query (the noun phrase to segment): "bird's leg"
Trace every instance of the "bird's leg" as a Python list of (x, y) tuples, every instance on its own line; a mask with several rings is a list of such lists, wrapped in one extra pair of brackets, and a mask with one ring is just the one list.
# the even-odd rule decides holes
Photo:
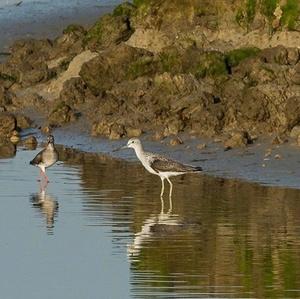
[(160, 197), (161, 201), (161, 215), (165, 214), (164, 213), (164, 200), (162, 196)]
[(173, 197), (169, 196), (169, 207), (168, 214), (172, 213), (172, 198)]
[(167, 182), (168, 181), (170, 185), (169, 198), (173, 197), (172, 196), (173, 185), (169, 178), (167, 178)]
[(160, 197), (163, 197), (164, 191), (164, 178), (161, 177), (162, 185)]
[(41, 169), (40, 170), (39, 175), (37, 179), (38, 182), (41, 182), (42, 181), (43, 173)]
[(46, 176), (46, 172), (43, 172), (44, 177), (47, 184), (49, 183), (49, 180), (47, 174)]
[(43, 192), (46, 188), (49, 182), (47, 178), (45, 177), (44, 183), (42, 185), (42, 190)]

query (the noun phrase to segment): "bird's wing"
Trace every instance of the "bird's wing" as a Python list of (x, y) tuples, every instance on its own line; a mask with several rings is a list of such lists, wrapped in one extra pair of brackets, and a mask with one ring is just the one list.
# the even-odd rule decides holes
[(42, 151), (38, 153), (32, 161), (30, 161), (30, 164), (35, 165), (37, 165), (42, 162), (42, 160), (43, 152), (46, 150), (42, 150)]
[(186, 165), (183, 164), (165, 157), (163, 156), (158, 155), (156, 156), (152, 156), (150, 162), (150, 166), (157, 172), (163, 171), (164, 172), (187, 172), (194, 171), (194, 169), (192, 166)]
[(57, 162), (59, 159), (59, 153), (55, 147), (54, 150), (56, 156)]

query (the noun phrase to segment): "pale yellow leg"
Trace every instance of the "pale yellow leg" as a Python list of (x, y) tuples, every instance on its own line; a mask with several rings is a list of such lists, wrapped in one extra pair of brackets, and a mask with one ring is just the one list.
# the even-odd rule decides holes
[(169, 208), (168, 213), (171, 213), (172, 211), (172, 198), (170, 195), (169, 200)]
[(161, 192), (160, 197), (162, 197), (164, 193), (164, 178), (161, 178), (162, 184)]
[(164, 212), (164, 200), (162, 196), (160, 197), (161, 201), (161, 213), (163, 216)]
[(172, 196), (173, 185), (169, 178), (167, 178), (167, 182), (168, 181), (170, 185), (169, 198), (173, 197)]

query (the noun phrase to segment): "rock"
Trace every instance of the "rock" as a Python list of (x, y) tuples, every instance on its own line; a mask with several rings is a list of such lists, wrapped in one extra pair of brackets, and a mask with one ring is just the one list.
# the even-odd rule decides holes
[(12, 143), (6, 139), (0, 138), (0, 158), (10, 158), (15, 156), (16, 152), (16, 146)]
[(208, 146), (204, 143), (201, 143), (197, 145), (197, 149), (201, 150), (207, 147)]
[(300, 134), (300, 126), (298, 125), (297, 125), (293, 127), (290, 133), (290, 137), (294, 138), (298, 138), (298, 137)]
[(11, 135), (10, 140), (13, 144), (17, 144), (20, 140), (20, 136), (19, 133), (15, 130), (12, 132), (12, 137)]
[(298, 135), (297, 140), (297, 145), (300, 146), (300, 135)]
[(138, 137), (142, 134), (142, 130), (139, 128), (126, 128), (126, 132), (128, 137), (130, 138), (134, 137)]
[(43, 126), (42, 126), (40, 130), (41, 130), (42, 133), (48, 135), (50, 132), (51, 134), (52, 128), (53, 127), (49, 125), (45, 125)]
[(300, 85), (300, 73), (298, 72), (296, 72), (296, 74), (295, 72), (291, 78), (291, 81), (293, 84)]
[(60, 93), (60, 100), (73, 107), (77, 107), (81, 104), (84, 104), (87, 99), (87, 98), (91, 98), (91, 94), (86, 85), (80, 77), (75, 77), (77, 78), (72, 78), (68, 80), (64, 83), (62, 91)]
[(82, 41), (86, 35), (86, 31), (83, 26), (75, 24), (69, 24), (63, 31), (63, 35), (59, 37), (55, 40), (55, 46), (59, 48), (63, 51), (67, 51), (73, 53), (71, 54), (76, 54), (80, 52), (82, 49)]
[(272, 143), (273, 145), (277, 145), (282, 144), (288, 142), (287, 138), (285, 136), (281, 135), (277, 135), (273, 138)]
[(53, 43), (49, 40), (41, 40), (27, 39), (25, 40), (20, 40), (16, 42), (12, 45), (11, 54), (9, 58), (4, 67), (0, 68), (0, 73), (4, 72), (6, 76), (8, 76), (13, 79), (13, 81), (19, 84), (24, 87), (28, 87), (40, 82), (44, 82), (53, 76), (54, 74), (50, 72), (46, 63), (46, 60), (50, 58), (51, 54), (50, 54), (53, 49)]
[(19, 82), (23, 87), (28, 87), (34, 85), (38, 83), (47, 81), (51, 76), (51, 74), (48, 70), (48, 65), (44, 62), (37, 62), (31, 65), (24, 63), (23, 64), (19, 66), (20, 77)]
[(113, 124), (110, 129), (109, 139), (114, 140), (115, 140), (119, 139), (125, 135), (125, 130), (123, 125), (115, 124)]
[(129, 79), (134, 79), (147, 73), (154, 72), (152, 68), (152, 60), (153, 58), (150, 53), (144, 50), (133, 48), (122, 44), (104, 51), (98, 56), (83, 64), (83, 65), (79, 74), (89, 88), (96, 96), (110, 89), (118, 82)]
[(276, 46), (278, 47), (268, 48), (267, 48), (261, 51), (260, 56), (265, 62), (270, 63), (276, 63), (284, 65), (286, 65), (289, 63), (288, 58), (288, 53), (287, 49), (283, 46)]
[(57, 99), (61, 95), (63, 98), (64, 93), (61, 93), (64, 87), (70, 95), (69, 88), (74, 89), (72, 85), (77, 88), (79, 85), (80, 79), (77, 79), (84, 64), (90, 61), (94, 58), (98, 56), (98, 53), (92, 52), (89, 50), (83, 51), (71, 59), (69, 64), (66, 70), (59, 75), (56, 79), (51, 81), (50, 84), (46, 85), (43, 91), (43, 95), (46, 99), (53, 100)]
[(159, 141), (165, 138), (164, 133), (161, 131), (156, 131), (154, 135), (152, 135), (152, 139), (155, 141)]
[(121, 138), (125, 136), (126, 134), (125, 126), (116, 122), (111, 122), (104, 119), (98, 122), (95, 122), (92, 127), (91, 135), (94, 136), (105, 136), (110, 138), (108, 139), (116, 140)]
[(113, 14), (107, 14), (101, 17), (99, 21), (94, 24), (88, 31), (84, 39), (84, 43), (92, 50), (100, 50), (127, 40), (128, 40), (133, 32), (133, 29), (131, 25), (130, 18), (131, 15), (135, 9), (135, 6), (127, 2), (116, 7)]
[(213, 142), (216, 143), (221, 143), (223, 140), (221, 138), (217, 137), (215, 138), (214, 138)]
[(282, 156), (279, 154), (277, 154), (273, 157), (278, 160), (278, 159), (282, 159)]
[(29, 149), (34, 149), (36, 148), (38, 144), (37, 140), (35, 136), (30, 136), (26, 138), (23, 142), (24, 146)]
[(239, 147), (243, 147), (250, 143), (251, 143), (251, 141), (247, 132), (243, 131), (244, 132), (237, 132), (232, 135), (224, 144), (225, 148), (228, 149)]
[(288, 130), (299, 124), (300, 122), (300, 95), (298, 96), (290, 97), (286, 102), (285, 110), (284, 110), (286, 118)]
[(17, 122), (15, 116), (11, 114), (6, 112), (2, 112), (1, 114), (0, 112), (0, 136), (2, 137), (6, 137), (10, 136), (12, 132), (16, 129), (16, 126)]
[(17, 127), (21, 129), (25, 129), (30, 128), (32, 124), (32, 120), (28, 117), (24, 115), (19, 114), (16, 116), (17, 122)]
[(287, 48), (287, 56), (288, 64), (291, 65), (296, 65), (299, 61), (300, 57), (300, 53), (298, 48)]
[(111, 131), (110, 136), (109, 134), (109, 139), (113, 140), (117, 140), (121, 138), (123, 136), (121, 134), (116, 131)]
[(101, 122), (95, 122), (92, 127), (91, 134), (93, 136), (97, 136), (101, 135), (108, 136), (110, 135), (110, 126), (107, 122), (103, 121), (99, 121)]
[(65, 102), (60, 102), (52, 111), (49, 116), (48, 119), (50, 126), (60, 126), (64, 124), (68, 123), (77, 119), (77, 117), (73, 110), (70, 106), (65, 104)]
[(163, 49), (171, 45), (172, 43), (171, 41), (165, 33), (159, 30), (155, 29), (137, 28), (126, 42), (127, 45), (134, 47), (142, 48), (152, 52), (155, 53), (160, 53), (164, 50)]
[(177, 136), (175, 138), (171, 138), (170, 142), (169, 142), (171, 146), (175, 146), (178, 145), (183, 144), (183, 142), (181, 138)]
[(124, 136), (126, 132), (125, 133), (125, 129), (124, 126), (116, 123), (114, 124), (110, 127), (110, 130), (109, 139), (119, 139)]
[(0, 106), (4, 106), (4, 107), (8, 105), (11, 105), (12, 103), (9, 91), (7, 89), (0, 85)]
[(45, 60), (49, 58), (50, 54), (49, 54), (52, 49), (53, 44), (50, 40), (46, 39), (47, 40), (24, 39), (22, 40), (17, 40), (11, 47), (11, 54), (9, 58), (9, 63), (12, 63), (16, 65), (20, 64), (25, 61), (28, 62), (41, 61)]
[(264, 156), (266, 158), (270, 157), (272, 153), (272, 149), (267, 149)]
[(165, 136), (176, 135), (183, 130), (184, 126), (183, 122), (179, 119), (175, 118), (171, 119), (170, 119), (164, 132), (164, 134)]
[[(198, 50), (192, 50), (192, 54), (190, 49), (185, 53), (185, 57), (183, 59), (184, 72), (191, 73), (196, 76), (197, 79), (203, 78), (207, 76), (216, 78), (222, 76), (228, 76), (228, 70), (226, 64), (226, 59), (223, 53), (216, 51), (210, 51), (202, 52)], [(191, 56), (194, 58), (191, 60)]]

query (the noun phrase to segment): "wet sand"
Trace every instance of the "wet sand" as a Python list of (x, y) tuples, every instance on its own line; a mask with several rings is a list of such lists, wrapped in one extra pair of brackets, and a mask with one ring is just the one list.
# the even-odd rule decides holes
[[(259, 183), (263, 185), (277, 186), (300, 189), (299, 147), (291, 142), (280, 145), (273, 145), (271, 137), (260, 138), (254, 144), (244, 148), (238, 148), (227, 151), (225, 151), (222, 143), (215, 142), (211, 139), (207, 139), (191, 138), (191, 136), (183, 135), (181, 137), (183, 144), (175, 146), (169, 146), (170, 139), (166, 138), (161, 141), (153, 141), (152, 134), (144, 134), (141, 137), (146, 150), (160, 153), (182, 162), (202, 167), (205, 174), (218, 177), (233, 178)], [(111, 151), (126, 143), (128, 139), (122, 139), (113, 141), (106, 138), (90, 137), (88, 129), (84, 129), (84, 124), (80, 122), (56, 129), (52, 132), (55, 136), (57, 144), (60, 144), (83, 151), (109, 155), (115, 158), (118, 158), (133, 162), (139, 163), (133, 151), (129, 149), (116, 152)], [(25, 134), (35, 134), (39, 142), (43, 142), (45, 138), (38, 129), (32, 129)], [(204, 144), (207, 146), (203, 149), (197, 149), (198, 144)]]

